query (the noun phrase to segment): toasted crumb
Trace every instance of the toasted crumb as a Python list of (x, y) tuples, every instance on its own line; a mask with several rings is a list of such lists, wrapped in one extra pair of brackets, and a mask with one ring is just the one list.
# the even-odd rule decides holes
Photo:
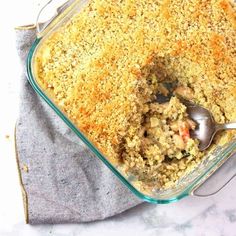
[(22, 170), (26, 173), (30, 172), (29, 171), (29, 170), (28, 166), (25, 164), (22, 165)]

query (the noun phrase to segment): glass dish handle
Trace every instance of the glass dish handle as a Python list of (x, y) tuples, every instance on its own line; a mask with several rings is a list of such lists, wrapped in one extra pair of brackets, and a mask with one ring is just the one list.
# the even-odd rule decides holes
[[(36, 20), (36, 24), (37, 36), (39, 38), (43, 36), (43, 33), (46, 28), (62, 13), (63, 13), (65, 9), (69, 7), (74, 1), (70, 0), (67, 1), (63, 0), (50, 0), (43, 6), (39, 12)], [(56, 12), (55, 10), (56, 8)]]
[(236, 153), (234, 153), (209, 177), (201, 184), (191, 192), (191, 196), (192, 195), (200, 197), (205, 197), (210, 196), (215, 194), (225, 187), (236, 175)]

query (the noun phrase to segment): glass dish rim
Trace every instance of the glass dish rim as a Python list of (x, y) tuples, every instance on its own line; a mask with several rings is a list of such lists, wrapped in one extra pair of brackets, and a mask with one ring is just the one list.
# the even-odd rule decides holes
[(35, 52), (37, 48), (43, 37), (40, 37), (35, 40), (30, 49), (27, 58), (26, 66), (27, 76), (28, 80), (32, 87), (35, 91), (54, 111), (66, 124), (86, 145), (95, 155), (98, 158), (109, 168), (128, 189), (138, 197), (143, 200), (150, 203), (161, 204), (165, 204), (178, 201), (179, 200), (192, 194), (194, 190), (206, 180), (210, 175), (212, 173), (219, 167), (219, 165), (225, 158), (229, 153), (227, 152), (223, 154), (218, 160), (203, 173), (201, 174), (195, 179), (182, 191), (174, 197), (167, 199), (159, 199), (148, 196), (139, 191), (135, 186), (130, 183), (122, 173), (106, 158), (78, 129), (72, 122), (43, 91), (38, 84), (33, 74), (32, 67), (33, 60)]

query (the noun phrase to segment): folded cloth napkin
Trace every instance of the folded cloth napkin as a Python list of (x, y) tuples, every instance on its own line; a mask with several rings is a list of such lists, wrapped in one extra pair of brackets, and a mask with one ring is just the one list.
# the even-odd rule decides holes
[(20, 109), (19, 118), (16, 125), (16, 141), (17, 159), (24, 199), (26, 217), (26, 221), (31, 224), (85, 222), (103, 219), (122, 212), (142, 202), (134, 196), (100, 160), (93, 155), (90, 151), (54, 112), (33, 90), (27, 80), (25, 63), (28, 52), (36, 36), (36, 31), (34, 27), (21, 27), (16, 30), (17, 50), (24, 69), (21, 79)]

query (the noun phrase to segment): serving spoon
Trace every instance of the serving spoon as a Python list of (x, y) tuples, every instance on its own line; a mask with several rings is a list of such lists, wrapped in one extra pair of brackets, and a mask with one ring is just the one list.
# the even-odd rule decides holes
[(205, 108), (190, 101), (178, 95), (176, 95), (182, 103), (186, 106), (189, 117), (191, 119), (197, 124), (196, 129), (190, 131), (190, 136), (199, 140), (199, 147), (200, 151), (204, 151), (205, 150), (210, 146), (212, 142), (214, 137), (218, 131), (236, 129), (236, 122), (221, 124), (216, 123), (213, 116), (210, 111)]
[[(206, 150), (211, 144), (213, 140), (214, 137), (218, 131), (236, 129), (236, 122), (221, 124), (216, 123), (213, 116), (210, 111), (205, 108), (190, 101), (178, 94), (174, 95), (186, 106), (188, 115), (189, 115), (189, 118), (193, 120), (196, 124), (197, 125), (195, 129), (190, 131), (190, 134), (191, 138), (195, 138), (199, 140), (199, 150), (202, 151)], [(173, 91), (175, 86), (171, 83), (166, 83), (165, 86), (167, 88), (170, 93), (166, 96), (165, 96), (161, 94), (157, 94), (156, 98), (158, 103), (164, 103), (169, 101), (173, 95)]]

